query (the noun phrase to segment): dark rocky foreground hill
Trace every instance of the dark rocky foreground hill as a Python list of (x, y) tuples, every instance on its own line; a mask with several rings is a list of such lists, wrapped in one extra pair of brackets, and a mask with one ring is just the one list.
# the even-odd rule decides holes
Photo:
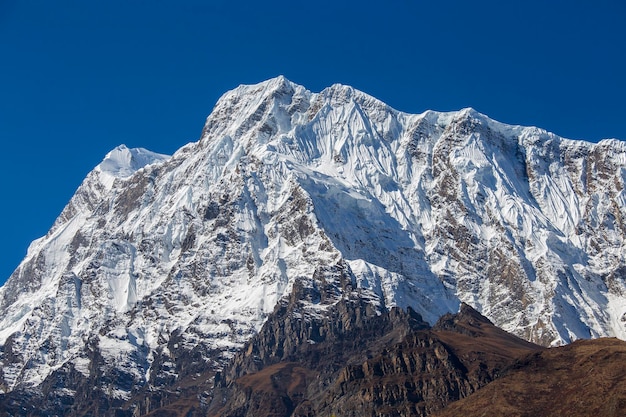
[[(463, 304), (459, 313), (443, 317), (431, 328), (415, 312), (395, 309), (381, 315), (369, 315), (352, 301), (338, 303), (334, 313), (335, 324), (323, 321), (310, 323), (286, 321), (284, 326), (279, 324), (280, 320), (270, 321), (227, 370), (216, 387), (216, 394), (206, 415), (218, 417), (279, 416), (307, 417), (320, 416), (480, 416), (489, 415), (512, 416), (620, 416), (626, 413), (626, 342), (614, 338), (579, 341), (567, 346), (547, 349), (524, 341), (499, 329), (469, 306)], [(290, 306), (283, 306), (276, 319), (289, 312)]]
[[(311, 416), (326, 415), (349, 416), (383, 415), (425, 416), (471, 394), (495, 379), (519, 356), (542, 350), (539, 346), (526, 342), (499, 329), (468, 306), (463, 305), (459, 314), (445, 316), (432, 328), (411, 310), (405, 311), (394, 308), (383, 314), (372, 314), (360, 306), (356, 299), (339, 302), (331, 313), (332, 320), (290, 321), (270, 321), (244, 352), (238, 355), (232, 366), (226, 370), (217, 387), (207, 415), (214, 416)], [(293, 306), (283, 306), (285, 317), (294, 316), (288, 312)]]
[(511, 416), (626, 416), (626, 343), (613, 337), (593, 340), (582, 340), (563, 347), (544, 350), (521, 358), (514, 362), (503, 376), (467, 398), (454, 403), (435, 415), (439, 417), (465, 417), (484, 416), (487, 409), (490, 415)]

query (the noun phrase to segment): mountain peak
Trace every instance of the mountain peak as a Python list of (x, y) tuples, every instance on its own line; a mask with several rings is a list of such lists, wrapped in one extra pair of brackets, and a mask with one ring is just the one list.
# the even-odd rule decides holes
[(259, 97), (264, 97), (271, 96), (277, 93), (282, 94), (288, 94), (293, 92), (298, 85), (290, 81), (282, 75), (254, 84), (242, 84), (222, 96), (227, 97), (234, 95), (242, 96), (243, 95), (249, 95)]
[(95, 169), (101, 173), (116, 178), (126, 178), (132, 175), (140, 169), (150, 164), (167, 160), (170, 156), (153, 152), (143, 148), (129, 148), (123, 144), (118, 146), (108, 153), (106, 155), (103, 160)]
[(462, 109), (458, 112), (459, 117), (464, 118), (470, 117), (477, 118), (484, 118), (488, 117), (471, 107), (467, 107)]
[[(76, 386), (94, 385), (118, 399), (128, 400), (140, 389), (150, 390), (155, 381), (177, 380), (204, 370), (218, 372), (284, 304), (298, 307), (284, 324), (312, 345), (321, 339), (321, 329), (304, 328), (309, 318), (325, 318), (348, 329), (360, 320), (356, 315), (346, 322), (332, 318), (333, 305), (352, 297), (359, 302), (341, 304), (347, 309), (357, 308), (375, 315), (396, 308), (414, 310), (430, 324), (465, 302), (501, 328), (541, 345), (562, 344), (580, 338), (610, 335), (626, 337), (623, 270), (626, 239), (624, 192), (626, 149), (610, 143), (573, 145), (541, 131), (499, 124), (471, 109), (446, 113), (405, 114), (349, 86), (337, 84), (315, 94), (281, 76), (255, 85), (243, 85), (223, 95), (208, 118), (200, 142), (187, 145), (171, 158), (139, 148), (117, 147), (85, 179), (48, 234), (32, 244), (27, 256), (0, 292), (0, 392), (39, 385), (47, 376), (56, 382), (71, 374)], [(474, 331), (489, 324), (464, 305), (446, 326)], [(92, 370), (124, 378), (93, 378)], [(141, 169), (158, 161), (158, 168)]]

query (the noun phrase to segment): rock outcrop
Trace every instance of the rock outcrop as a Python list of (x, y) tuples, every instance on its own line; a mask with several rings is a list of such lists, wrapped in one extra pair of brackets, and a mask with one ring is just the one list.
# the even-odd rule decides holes
[[(199, 141), (184, 146), (171, 157), (121, 146), (110, 153), (86, 178), (46, 236), (32, 243), (26, 257), (0, 291), (0, 408), (34, 414), (33, 403), (45, 415), (134, 415), (178, 405), (191, 413), (213, 403), (213, 387), (235, 386), (242, 377), (263, 372), (282, 378), (289, 374), (301, 382), (281, 388), (294, 408), (350, 411), (356, 404), (309, 396), (308, 389), (334, 396), (343, 391), (365, 390), (374, 408), (387, 401), (402, 404), (409, 392), (419, 392), (419, 414), (473, 391), (495, 375), (495, 367), (475, 371), (443, 338), (462, 333), (433, 329), (424, 340), (412, 326), (423, 321), (432, 327), (443, 314), (456, 313), (463, 302), (509, 333), (543, 346), (558, 346), (578, 339), (611, 336), (626, 338), (626, 142), (606, 140), (596, 144), (564, 139), (537, 128), (501, 124), (471, 109), (408, 115), (348, 86), (334, 85), (316, 94), (281, 77), (258, 84), (239, 87), (223, 95), (208, 118)], [(403, 376), (406, 387), (381, 390), (394, 367), (411, 372), (432, 366), (443, 389), (457, 392), (449, 398), (416, 376)], [(409, 356), (386, 357), (385, 348), (412, 351)], [(468, 369), (451, 370), (455, 360)]]
[[(342, 300), (329, 309), (325, 317), (312, 317), (291, 305), (283, 305), (244, 350), (238, 354), (219, 380), (208, 415), (225, 417), (273, 415), (305, 417), (323, 415), (359, 416), (370, 415), (427, 416), (453, 402), (466, 397), (494, 380), (519, 357), (544, 349), (500, 330), (466, 304), (458, 314), (445, 316), (432, 328), (412, 310), (404, 311), (396, 308), (383, 312), (369, 311), (356, 300)], [(292, 327), (295, 316), (297, 331)]]

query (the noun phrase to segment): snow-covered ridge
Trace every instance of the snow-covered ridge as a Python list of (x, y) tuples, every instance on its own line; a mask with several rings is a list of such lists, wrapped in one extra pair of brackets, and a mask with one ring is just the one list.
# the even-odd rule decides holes
[(93, 170), (100, 174), (100, 179), (109, 189), (112, 185), (112, 182), (117, 178), (128, 178), (140, 169), (148, 165), (161, 162), (168, 160), (171, 156), (152, 152), (143, 148), (134, 148), (130, 149), (124, 145), (120, 145), (108, 153), (100, 164)]
[[(239, 87), (223, 95), (207, 119), (201, 139), (168, 157), (140, 149), (116, 148), (87, 177), (47, 235), (32, 244), (28, 254), (0, 292), (0, 390), (37, 384), (55, 370), (74, 369), (88, 376), (92, 351), (99, 351), (102, 371), (122, 371), (138, 387), (177, 374), (175, 363), (181, 352), (201, 351), (206, 364), (217, 369), (260, 328), (279, 300), (291, 297), (295, 282), (305, 295), (324, 289), (327, 299), (309, 299), (307, 314), (320, 314), (346, 291), (352, 291), (379, 309), (410, 306), (430, 322), (466, 302), (509, 331), (542, 344), (561, 344), (583, 337), (614, 336), (625, 338), (626, 290), (623, 272), (626, 268), (626, 143), (616, 140), (593, 143), (567, 140), (537, 128), (501, 124), (471, 109), (445, 113), (429, 111), (416, 115), (403, 113), (356, 89), (338, 84), (316, 93), (280, 77), (259, 84)], [(111, 387), (120, 399), (132, 395), (128, 387)], [(351, 283), (341, 286), (337, 270)]]
[(95, 169), (107, 174), (121, 178), (126, 178), (133, 174), (140, 169), (150, 164), (165, 161), (171, 157), (168, 155), (160, 154), (149, 151), (143, 148), (136, 148), (130, 149), (124, 145), (120, 145), (106, 155), (102, 162)]

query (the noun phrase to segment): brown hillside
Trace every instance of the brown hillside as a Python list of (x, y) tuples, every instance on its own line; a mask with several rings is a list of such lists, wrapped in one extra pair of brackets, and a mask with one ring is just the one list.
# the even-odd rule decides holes
[(611, 338), (579, 341), (563, 347), (548, 349), (525, 356), (514, 363), (502, 376), (471, 395), (451, 404), (436, 415), (437, 417), (510, 416), (522, 417), (539, 416), (590, 416), (605, 417), (626, 415), (626, 342)]

